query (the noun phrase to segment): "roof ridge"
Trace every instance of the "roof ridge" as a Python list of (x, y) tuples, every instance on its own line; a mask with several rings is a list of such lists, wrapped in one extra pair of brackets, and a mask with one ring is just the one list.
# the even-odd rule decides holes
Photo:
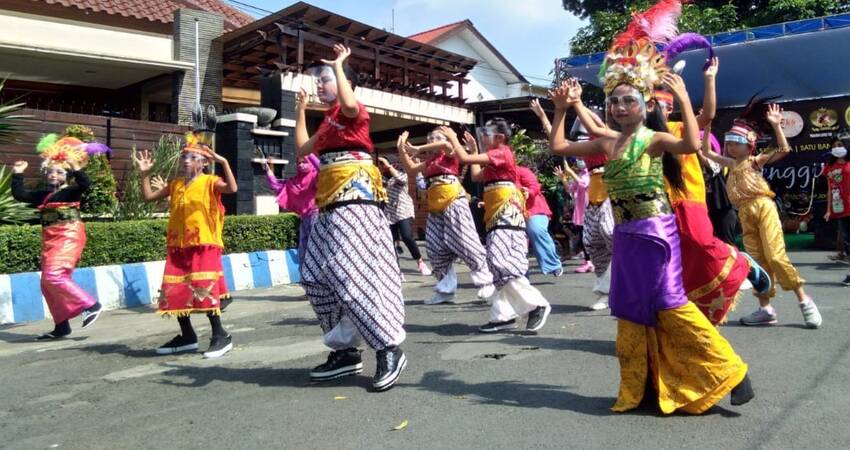
[(424, 35), (430, 33), (447, 28), (454, 27), (458, 25), (467, 23), (471, 24), (472, 22), (468, 19), (464, 19), (453, 23), (447, 24), (423, 31), (407, 36), (407, 38), (412, 39), (418, 36)]

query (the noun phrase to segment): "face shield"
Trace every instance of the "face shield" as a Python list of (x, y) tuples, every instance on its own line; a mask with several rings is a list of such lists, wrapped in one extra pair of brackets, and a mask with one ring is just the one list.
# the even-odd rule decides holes
[(335, 102), (337, 98), (337, 90), (338, 88), (336, 75), (332, 67), (325, 65), (313, 67), (307, 70), (306, 74), (313, 78), (314, 83), (311, 89), (307, 89), (307, 91), (318, 98), (323, 104), (331, 104)]
[(484, 125), (486, 126), (476, 128), (476, 136), (480, 153), (485, 153), (489, 148), (494, 148), (500, 144), (500, 139), (502, 144), (507, 144), (509, 140), (509, 136), (500, 131), (498, 126), (494, 125)]

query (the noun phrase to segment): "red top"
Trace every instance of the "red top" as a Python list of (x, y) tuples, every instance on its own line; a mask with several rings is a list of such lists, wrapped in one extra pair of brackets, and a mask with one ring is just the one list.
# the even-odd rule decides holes
[(587, 169), (590, 170), (603, 166), (607, 162), (608, 158), (606, 154), (603, 153), (601, 154), (590, 155), (582, 157), (585, 162)]
[(512, 181), (516, 183), (518, 178), (517, 173), (517, 167), (515, 162), (513, 153), (510, 146), (502, 145), (496, 148), (490, 149), (486, 153), (489, 158), (490, 163), (484, 166), (482, 170), (482, 175), (484, 183), (499, 181)]
[(518, 185), (523, 188), (528, 192), (528, 197), (526, 200), (526, 209), (529, 216), (540, 215), (545, 215), (550, 218), (552, 217), (552, 212), (547, 203), (545, 198), (541, 192), (541, 186), (534, 173), (527, 167), (517, 166), (518, 181)]
[[(830, 219), (840, 218), (850, 216), (850, 163), (846, 162), (838, 162), (824, 167), (824, 173), (827, 177), (828, 183), (827, 202)], [(839, 201), (843, 210), (840, 212), (834, 212), (837, 206)], [(837, 190), (838, 195), (834, 197), (833, 190)]]
[(428, 177), (447, 174), (452, 175), (459, 176), (460, 172), (460, 162), (456, 157), (448, 156), (444, 153), (440, 152), (439, 154), (433, 157), (426, 162), (426, 166), (424, 172), (424, 176)]
[(328, 151), (361, 150), (372, 152), (374, 148), (369, 133), (370, 118), (365, 106), (358, 102), (359, 112), (356, 118), (348, 118), (341, 112), (341, 106), (338, 102), (325, 112), (325, 117), (317, 132), (313, 147), (318, 154)]

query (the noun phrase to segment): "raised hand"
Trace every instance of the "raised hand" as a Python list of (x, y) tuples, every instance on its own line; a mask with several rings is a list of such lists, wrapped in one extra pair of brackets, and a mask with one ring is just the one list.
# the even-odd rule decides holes
[(409, 132), (405, 131), (398, 137), (397, 142), (397, 149), (399, 152), (406, 151), (406, 149), (408, 145), (407, 140), (408, 142)]
[(17, 174), (21, 174), (24, 173), (28, 166), (28, 162), (21, 160), (20, 161), (16, 161), (13, 166), (13, 173)]
[(155, 161), (151, 156), (149, 150), (144, 150), (139, 152), (134, 152), (132, 159), (137, 168), (143, 176), (147, 176), (152, 169), (154, 165)]
[(531, 100), (530, 104), (530, 108), (534, 113), (536, 116), (541, 117), (545, 116), (545, 112), (540, 104), (539, 99), (535, 98)]
[(553, 172), (553, 173), (559, 180), (563, 181), (567, 178), (563, 170), (560, 165), (561, 164), (559, 164), (554, 167)]
[(573, 106), (581, 102), (581, 97), (583, 90), (582, 86), (578, 80), (574, 78), (569, 78), (565, 83), (567, 87), (567, 100), (569, 105)]
[(221, 164), (227, 164), (228, 160), (224, 157), (218, 153), (212, 152), (212, 156), (215, 162)]
[(447, 139), (451, 142), (457, 140), (457, 135), (455, 131), (451, 128), (447, 126), (440, 126), (438, 129), (441, 133), (445, 135)]
[(384, 157), (378, 157), (377, 160), (380, 167), (385, 169), (390, 167), (390, 164), (388, 160)]
[(334, 66), (342, 66), (345, 61), (351, 54), (350, 48), (345, 46), (341, 44), (335, 44), (333, 48), (336, 55), (335, 59), (331, 60), (325, 59), (320, 60), (326, 64)]
[(469, 153), (476, 154), (478, 153), (478, 147), (477, 142), (473, 135), (468, 131), (464, 131), (464, 141), (463, 143)]
[(162, 177), (158, 175), (151, 178), (151, 186), (157, 191), (159, 191), (168, 187), (168, 184), (163, 177)]
[(566, 80), (561, 86), (554, 89), (548, 91), (550, 98), (558, 109), (567, 109), (571, 105), (569, 99), (569, 90), (568, 83)]
[(772, 126), (777, 127), (781, 126), (782, 118), (783, 120), (783, 109), (777, 104), (770, 104), (768, 108), (766, 115), (766, 119)]
[(687, 98), (688, 94), (683, 79), (679, 75), (669, 72), (662, 76), (662, 84), (668, 88), (675, 98), (680, 104), (684, 103), (680, 100)]
[(705, 79), (715, 78), (718, 72), (719, 66), (719, 61), (718, 57), (712, 57), (707, 68), (704, 72)]
[(296, 112), (306, 111), (308, 102), (309, 95), (304, 88), (301, 88), (297, 94), (296, 92)]

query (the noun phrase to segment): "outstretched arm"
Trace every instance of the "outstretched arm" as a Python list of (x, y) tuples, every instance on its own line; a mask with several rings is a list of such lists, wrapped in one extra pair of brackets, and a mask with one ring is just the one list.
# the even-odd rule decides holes
[(397, 140), (397, 149), (402, 166), (408, 174), (413, 174), (421, 172), (425, 167), (426, 163), (424, 162), (418, 163), (414, 162), (407, 150), (409, 145), (407, 141), (410, 132), (404, 131)]
[(543, 129), (547, 136), (551, 133), (552, 126), (547, 116), (545, 111), (540, 104), (539, 100), (536, 98), (531, 101), (530, 106), (531, 110), (535, 113), (539, 120)]
[(715, 57), (711, 59), (709, 66), (704, 73), (705, 89), (702, 110), (696, 118), (699, 129), (703, 129), (710, 125), (716, 114), (716, 77), (719, 67), (719, 59)]
[(149, 151), (146, 150), (138, 153), (134, 152), (132, 156), (133, 161), (141, 175), (141, 188), (143, 200), (146, 202), (151, 202), (163, 199), (169, 196), (170, 192), (170, 189), (162, 189), (153, 193), (151, 188), (150, 171), (152, 170), (154, 163)]
[(756, 157), (756, 161), (759, 167), (778, 162), (790, 154), (791, 149), (782, 128), (781, 123), (783, 116), (783, 110), (778, 104), (773, 104), (768, 106), (767, 120), (772, 126), (777, 142), (778, 148), (776, 152), (762, 153)]
[(213, 156), (215, 161), (221, 166), (224, 173), (224, 177), (216, 182), (215, 188), (219, 193), (232, 194), (237, 192), (238, 186), (229, 164), (228, 160), (219, 154), (214, 153)]
[(313, 152), (313, 144), (316, 136), (310, 137), (307, 130), (306, 121), (306, 112), (308, 96), (307, 92), (302, 88), (296, 95), (296, 116), (295, 139), (295, 145), (298, 156), (305, 156)]

